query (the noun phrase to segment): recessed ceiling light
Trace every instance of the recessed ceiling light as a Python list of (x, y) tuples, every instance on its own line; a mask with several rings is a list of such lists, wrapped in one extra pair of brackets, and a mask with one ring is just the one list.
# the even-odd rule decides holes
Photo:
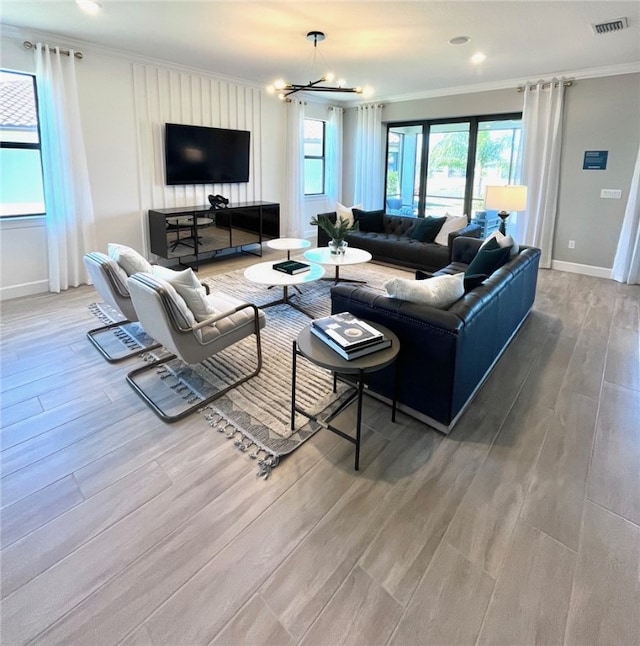
[(85, 12), (91, 14), (97, 14), (101, 10), (102, 6), (97, 1), (93, 0), (76, 0), (76, 4)]
[(471, 38), (467, 36), (459, 36), (451, 39), (450, 39), (449, 43), (453, 45), (463, 45), (469, 43), (471, 40)]
[(486, 56), (484, 53), (480, 52), (476, 52), (470, 59), (472, 63), (477, 64), (481, 63), (486, 60)]

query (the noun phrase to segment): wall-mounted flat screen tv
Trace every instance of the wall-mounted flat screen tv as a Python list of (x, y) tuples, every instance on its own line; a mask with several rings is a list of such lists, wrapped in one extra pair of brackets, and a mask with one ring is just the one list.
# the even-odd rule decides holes
[(165, 164), (167, 185), (231, 183), (249, 182), (250, 132), (246, 131), (167, 123), (165, 127)]

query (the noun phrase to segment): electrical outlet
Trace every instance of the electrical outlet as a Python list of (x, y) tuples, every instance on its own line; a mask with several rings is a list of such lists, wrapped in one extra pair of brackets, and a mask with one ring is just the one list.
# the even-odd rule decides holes
[(618, 189), (602, 189), (600, 195), (601, 198), (606, 199), (621, 199), (622, 190)]
[(568, 244), (568, 248), (571, 249), (575, 249), (575, 240), (569, 240)]

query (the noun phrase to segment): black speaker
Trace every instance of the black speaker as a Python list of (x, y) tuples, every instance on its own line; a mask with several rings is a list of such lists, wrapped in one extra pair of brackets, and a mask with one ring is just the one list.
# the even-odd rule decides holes
[(208, 199), (212, 207), (217, 209), (220, 208), (226, 208), (229, 203), (229, 199), (221, 195), (208, 195)]

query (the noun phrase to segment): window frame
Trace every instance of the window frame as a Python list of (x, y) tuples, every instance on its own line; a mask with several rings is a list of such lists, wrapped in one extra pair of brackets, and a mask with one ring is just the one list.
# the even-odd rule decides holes
[(389, 132), (391, 128), (418, 126), (422, 128), (421, 156), (419, 173), (420, 181), (418, 196), (418, 212), (414, 217), (425, 218), (426, 192), (426, 181), (428, 170), (429, 142), (431, 126), (455, 123), (469, 123), (469, 144), (467, 152), (467, 159), (465, 179), (466, 180), (463, 207), (463, 211), (470, 220), (473, 210), (473, 189), (475, 178), (475, 165), (479, 127), (480, 123), (491, 121), (516, 120), (522, 121), (522, 112), (501, 113), (433, 119), (420, 119), (386, 123), (384, 198), (386, 209), (389, 148)]
[[(8, 74), (30, 77), (32, 82), (36, 117), (37, 142), (20, 142), (4, 141), (0, 140), (0, 149), (21, 150), (38, 150), (39, 154), (41, 178), (44, 190), (44, 177), (42, 157), (42, 142), (39, 107), (37, 87), (35, 74), (3, 68), (0, 68), (0, 72)], [(5, 221), (14, 220), (20, 218), (40, 218), (46, 215), (46, 201), (45, 208), (42, 212), (11, 214), (0, 214), (0, 221)]]
[[(306, 164), (307, 160), (321, 160), (322, 164), (322, 186), (320, 192), (307, 192), (307, 186), (303, 187), (305, 197), (312, 197), (321, 196), (326, 194), (326, 121), (318, 118), (305, 117), (303, 121), (312, 121), (322, 123), (322, 134), (321, 145), (322, 151), (321, 155), (310, 155), (304, 154), (304, 162), (305, 171), (302, 178), (306, 178)], [(305, 139), (303, 139), (303, 150), (304, 152)]]

